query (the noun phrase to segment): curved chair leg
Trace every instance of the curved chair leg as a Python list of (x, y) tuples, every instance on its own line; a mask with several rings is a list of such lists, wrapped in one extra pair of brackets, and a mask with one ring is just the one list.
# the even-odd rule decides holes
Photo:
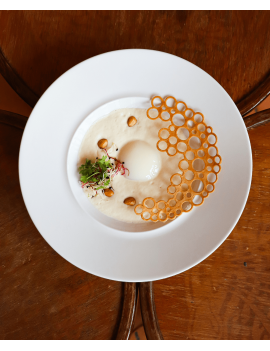
[(258, 87), (245, 98), (238, 103), (237, 102), (237, 106), (240, 112), (243, 117), (251, 111), (263, 101), (270, 93), (270, 74), (262, 83), (259, 87)]
[(270, 123), (270, 109), (266, 109), (268, 110), (264, 110), (251, 115), (245, 118), (244, 117), (244, 122), (248, 131), (257, 127), (260, 126), (267, 125), (265, 124)]
[(140, 283), (140, 293), (141, 311), (144, 327), (147, 339), (150, 340), (163, 340), (163, 337), (159, 327), (158, 320), (156, 315), (156, 311), (153, 292), (152, 282), (146, 282), (144, 283)]
[(135, 314), (136, 307), (137, 295), (136, 283), (123, 283), (124, 285), (124, 298), (121, 319), (116, 338), (118, 340), (128, 340), (132, 330), (133, 322)]
[(6, 124), (20, 129), (24, 129), (25, 126), (28, 119), (27, 117), (14, 113), (7, 111), (3, 110), (0, 110), (0, 123)]
[(34, 107), (39, 98), (27, 85), (17, 73), (11, 66), (5, 57), (0, 47), (0, 73), (17, 94), (26, 102), (29, 106)]

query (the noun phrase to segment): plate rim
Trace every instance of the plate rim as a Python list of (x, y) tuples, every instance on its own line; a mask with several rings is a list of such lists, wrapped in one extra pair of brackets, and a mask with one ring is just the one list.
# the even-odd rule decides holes
[[(31, 119), (41, 100), (49, 91), (54, 84), (59, 81), (62, 77), (72, 70), (88, 61), (95, 59), (101, 56), (130, 51), (130, 52), (139, 51), (148, 52), (152, 52), (160, 54), (172, 56), (176, 58), (184, 61), (200, 70), (214, 81), (225, 93), (231, 100), (238, 115), (241, 119), (244, 126), (245, 126), (243, 119), (235, 104), (231, 98), (222, 86), (212, 77), (208, 73), (204, 71), (199, 67), (188, 61), (174, 55), (159, 51), (155, 50), (139, 49), (126, 49), (124, 50), (116, 50), (98, 55), (83, 61), (71, 68), (60, 76), (56, 81), (51, 84), (41, 97), (32, 111), (26, 125), (21, 141), (20, 149), (19, 154), (19, 177), (21, 190), (23, 198), (25, 204), (30, 217), (38, 230), (48, 244), (61, 256), (72, 264), (83, 270), (89, 272), (89, 271), (83, 267), (71, 261), (65, 257), (56, 249), (52, 243), (48, 241), (38, 228), (38, 226), (36, 223), (29, 210), (27, 202), (22, 183), (22, 169), (23, 165), (22, 156), (23, 145), (25, 144), (26, 131), (28, 131), (31, 126), (33, 119)], [(241, 216), (246, 205), (250, 190), (252, 178), (253, 163), (252, 156), (251, 146), (248, 133), (246, 130), (246, 135), (249, 145), (249, 162), (250, 162), (248, 191), (246, 193), (241, 210), (238, 215), (236, 219), (232, 225), (226, 236), (219, 241), (212, 250), (211, 250), (200, 259), (196, 261), (191, 265), (185, 269), (180, 271), (176, 269), (168, 275), (162, 275), (158, 277), (151, 279), (153, 281), (167, 278), (183, 272), (195, 266), (213, 253), (226, 239), (230, 234), (239, 220)], [(107, 279), (111, 279), (120, 281), (124, 281), (121, 279), (117, 279), (110, 276), (101, 275), (94, 273), (90, 272), (91, 274), (97, 275)], [(145, 281), (149, 281), (149, 278), (144, 280), (135, 280), (141, 282)], [(133, 282), (133, 279), (130, 280), (126, 279), (125, 281)]]

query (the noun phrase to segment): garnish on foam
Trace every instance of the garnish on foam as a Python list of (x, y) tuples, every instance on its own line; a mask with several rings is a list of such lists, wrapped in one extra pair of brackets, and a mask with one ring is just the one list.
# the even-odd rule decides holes
[(109, 192), (104, 192), (104, 190), (112, 188), (111, 184), (114, 177), (118, 174), (125, 175), (129, 171), (124, 165), (121, 161), (109, 155), (107, 150), (104, 147), (103, 151), (106, 153), (100, 158), (97, 157), (95, 163), (90, 160), (86, 159), (86, 162), (80, 166), (78, 170), (80, 175), (81, 175), (80, 179), (82, 188), (86, 188), (92, 190), (92, 197), (98, 196), (98, 190), (102, 191), (105, 195)]

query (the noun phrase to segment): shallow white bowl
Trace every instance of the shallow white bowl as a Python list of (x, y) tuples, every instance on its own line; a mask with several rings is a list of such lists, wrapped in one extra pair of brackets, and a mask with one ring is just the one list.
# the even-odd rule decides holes
[[(224, 241), (236, 224), (244, 208), (250, 188), (252, 172), (252, 159), (249, 138), (242, 118), (234, 103), (222, 87), (209, 75), (189, 62), (169, 54), (146, 50), (124, 50), (104, 54), (85, 61), (71, 69), (54, 82), (43, 95), (32, 112), (24, 132), (21, 145), (19, 164), (20, 182), (25, 204), (34, 223), (47, 242), (63, 257), (78, 267), (98, 276), (121, 281), (148, 281), (164, 278), (181, 272), (197, 264), (209, 255)], [(123, 98), (140, 96), (137, 101), (146, 104), (153, 95), (173, 95), (176, 99), (185, 101), (189, 107), (204, 114), (206, 124), (211, 125), (218, 138), (217, 144), (222, 160), (222, 167), (214, 192), (205, 200), (204, 204), (181, 216), (167, 225), (144, 229), (139, 229), (129, 225), (116, 223), (99, 213), (94, 217), (86, 211), (76, 196), (71, 181), (75, 175), (70, 157), (74, 156), (69, 148), (79, 126), (91, 122), (91, 113), (107, 103), (116, 100), (121, 103), (119, 107), (130, 107), (128, 101), (123, 105)], [(137, 99), (132, 98), (132, 104)]]

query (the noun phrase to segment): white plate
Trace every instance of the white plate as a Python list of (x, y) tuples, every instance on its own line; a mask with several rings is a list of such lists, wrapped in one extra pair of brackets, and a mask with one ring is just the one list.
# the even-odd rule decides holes
[[(220, 85), (206, 73), (192, 64), (175, 56), (159, 52), (146, 50), (124, 50), (107, 53), (82, 62), (67, 72), (51, 85), (38, 102), (30, 116), (23, 135), (20, 152), (19, 165), (20, 182), (25, 204), (34, 223), (47, 242), (61, 255), (70, 262), (80, 268), (93, 274), (109, 279), (132, 282), (157, 280), (177, 274), (194, 266), (211, 254), (228, 236), (236, 224), (244, 208), (249, 192), (252, 173), (252, 159), (250, 143), (242, 117), (232, 100)], [(144, 97), (146, 102), (154, 95), (173, 95), (176, 99), (185, 101), (189, 107), (204, 114), (206, 124), (211, 125), (218, 138), (217, 146), (222, 159), (222, 167), (214, 192), (205, 200), (204, 204), (170, 223), (152, 230), (127, 231), (96, 219), (83, 210), (74, 197), (68, 180), (67, 163), (68, 150), (75, 132), (86, 117), (99, 107), (109, 102), (127, 97)]]

